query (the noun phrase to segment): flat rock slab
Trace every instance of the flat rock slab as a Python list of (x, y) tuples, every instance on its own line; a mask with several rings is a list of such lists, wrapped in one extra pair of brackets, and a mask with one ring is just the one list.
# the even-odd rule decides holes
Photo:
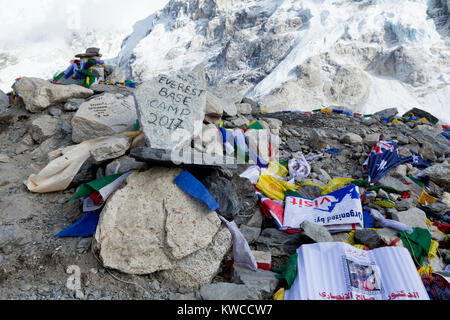
[(167, 74), (161, 74), (140, 85), (134, 92), (139, 120), (148, 146), (153, 148), (170, 150), (179, 148), (189, 143), (194, 137), (201, 133), (202, 125), (205, 115), (207, 88), (206, 83), (205, 72), (203, 68), (198, 67), (188, 73), (182, 72)]
[(72, 140), (77, 143), (94, 138), (112, 135), (118, 133), (128, 131), (133, 131), (137, 118), (134, 99), (132, 95), (125, 95), (118, 93), (105, 93), (89, 100), (81, 104), (78, 109), (72, 120)]
[(236, 159), (230, 157), (224, 156), (211, 155), (206, 153), (202, 153), (194, 151), (189, 151), (185, 152), (182, 150), (177, 150), (173, 151), (146, 147), (140, 147), (132, 150), (129, 156), (141, 161), (149, 162), (153, 164), (170, 165), (180, 165), (184, 167), (224, 168), (227, 169), (237, 169)]
[(157, 167), (141, 173), (133, 173), (126, 179), (125, 184), (109, 198), (101, 214), (95, 236), (95, 249), (98, 253), (105, 267), (116, 269), (126, 273), (135, 274), (147, 274), (162, 270), (174, 268), (179, 260), (195, 253), (201, 249), (208, 247), (220, 228), (221, 222), (214, 211), (210, 211), (204, 203), (192, 197), (172, 182), (183, 170), (178, 168), (170, 169)]

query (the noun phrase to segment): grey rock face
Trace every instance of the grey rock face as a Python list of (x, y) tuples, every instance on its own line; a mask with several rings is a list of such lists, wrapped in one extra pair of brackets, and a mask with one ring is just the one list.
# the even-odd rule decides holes
[(258, 250), (263, 251), (270, 251), (273, 256), (288, 256), (294, 253), (298, 247), (302, 244), (302, 235), (298, 233), (294, 234), (288, 234), (284, 232), (277, 229), (271, 228), (265, 228), (262, 232), (258, 239), (256, 241)]
[(240, 208), (240, 204), (239, 199), (237, 195), (235, 187), (232, 182), (227, 179), (220, 177), (216, 170), (216, 172), (204, 179), (202, 182), (219, 205), (218, 212), (228, 220), (233, 220), (239, 212)]
[(325, 227), (318, 225), (315, 224), (308, 221), (304, 221), (301, 225), (300, 223), (300, 228), (302, 229), (304, 234), (316, 242), (331, 242), (333, 241), (333, 237)]
[(189, 144), (193, 137), (201, 133), (203, 120), (205, 116), (206, 96), (206, 83), (204, 70), (201, 68), (197, 68), (188, 73), (180, 72), (166, 75), (162, 74), (147, 81), (138, 87), (134, 92), (139, 119), (148, 146), (157, 149), (177, 149)]
[(352, 144), (358, 144), (363, 142), (363, 139), (359, 135), (352, 133), (347, 133), (341, 138), (341, 142), (343, 143)]
[(402, 81), (416, 86), (427, 83), (430, 77), (427, 71), (426, 65), (427, 63), (425, 55), (419, 51), (400, 46), (386, 55), (381, 55), (376, 58), (369, 68), (381, 75), (387, 75), (392, 76)]

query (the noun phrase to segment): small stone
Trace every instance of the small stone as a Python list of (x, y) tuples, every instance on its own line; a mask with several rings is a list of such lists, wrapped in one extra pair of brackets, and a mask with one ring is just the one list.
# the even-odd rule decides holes
[(373, 147), (380, 139), (380, 134), (378, 133), (373, 133), (375, 134), (366, 135), (364, 141), (368, 146)]
[(48, 110), (48, 111), (50, 115), (55, 117), (59, 117), (62, 113), (61, 109), (54, 107), (50, 107)]
[(346, 242), (350, 239), (350, 235), (346, 232), (340, 232), (342, 233), (338, 233), (332, 234), (333, 240), (335, 242)]
[[(396, 230), (389, 228), (383, 228), (379, 230), (376, 231), (385, 245), (390, 245), (394, 240), (398, 239), (398, 230)], [(394, 245), (397, 246), (403, 246), (401, 239)]]
[(240, 128), (248, 125), (250, 121), (246, 118), (242, 116), (239, 116), (238, 118), (232, 121), (233, 125)]
[(382, 240), (380, 236), (377, 232), (376, 230), (370, 229), (358, 229), (357, 231), (356, 229), (354, 236), (355, 236), (355, 240), (365, 245), (371, 249), (375, 248), (381, 244)]
[(426, 219), (427, 219), (425, 212), (417, 208), (412, 208), (408, 210), (395, 213), (392, 215), (392, 219), (403, 223), (409, 226), (414, 227), (418, 227), (422, 228), (427, 229)]
[(246, 115), (248, 115), (252, 113), (252, 108), (251, 104), (247, 103), (243, 103), (239, 104), (236, 104), (238, 113)]
[(300, 224), (300, 228), (303, 230), (303, 234), (304, 234), (316, 242), (332, 242), (333, 238), (327, 228), (324, 227), (310, 222), (308, 221), (304, 221), (304, 222)]
[(96, 144), (90, 151), (90, 153), (95, 163), (100, 163), (112, 159), (117, 158), (125, 154), (128, 149), (130, 148), (131, 144), (131, 139), (127, 137), (123, 136), (114, 136), (116, 137), (111, 137), (107, 139)]
[(60, 127), (60, 123), (58, 119), (54, 118), (49, 115), (43, 115), (32, 121), (30, 129), (33, 140), (37, 142), (37, 143), (41, 143), (47, 139), (54, 135), (59, 131)]
[(272, 133), (273, 132), (278, 132), (282, 126), (283, 122), (281, 120), (273, 118), (264, 118), (268, 125)]
[(352, 144), (358, 144), (363, 142), (363, 139), (359, 135), (352, 133), (346, 133), (340, 140), (341, 143)]
[(401, 181), (391, 176), (388, 176), (386, 175), (379, 180), (379, 184), (381, 185), (388, 186), (395, 188), (397, 191), (402, 192), (408, 191), (412, 189), (411, 188), (410, 186), (405, 184)]
[(91, 245), (92, 241), (92, 237), (86, 237), (88, 238), (83, 238), (78, 242), (77, 247), (77, 252), (81, 254), (82, 253), (84, 253), (88, 251)]
[(125, 155), (114, 160), (107, 165), (105, 171), (105, 176), (106, 176), (138, 169), (146, 164), (145, 162), (138, 161), (135, 159)]
[(7, 154), (0, 154), (0, 163), (9, 163), (11, 159), (9, 157)]
[(233, 266), (233, 283), (243, 283), (248, 288), (254, 289), (254, 290), (263, 294), (270, 294), (274, 291), (280, 281), (275, 277), (276, 273), (270, 271), (259, 269), (255, 271), (243, 267)]
[(388, 193), (384, 190), (380, 188), (378, 191), (378, 197), (380, 197), (382, 199), (388, 199), (389, 197)]
[(423, 175), (428, 175), (432, 181), (439, 185), (439, 186), (444, 187), (450, 183), (450, 166), (447, 164), (436, 164), (434, 165), (429, 167), (422, 171)]
[(203, 300), (260, 300), (262, 295), (255, 290), (249, 288), (243, 284), (227, 283), (215, 283), (213, 284), (209, 284), (202, 286), (200, 290), (200, 294)]
[(413, 202), (411, 198), (407, 198), (409, 199), (402, 199), (396, 203), (396, 209), (399, 211), (404, 211), (408, 210), (414, 206)]
[(69, 121), (63, 120), (61, 124), (61, 129), (63, 132), (63, 133), (67, 134), (71, 134), (72, 132), (72, 127), (70, 123), (68, 122)]
[(70, 99), (65, 103), (64, 108), (64, 110), (67, 111), (77, 111), (81, 104), (85, 102), (85, 99)]
[(301, 145), (297, 138), (296, 140), (295, 138), (293, 139), (289, 139), (287, 140), (287, 144), (289, 148), (292, 152), (296, 152), (301, 151)]
[(248, 222), (245, 224), (249, 227), (261, 228), (264, 217), (264, 216), (259, 207), (257, 207), (254, 211), (253, 215), (252, 216)]
[(422, 156), (425, 160), (433, 161), (437, 160), (437, 158), (432, 145), (431, 143), (424, 141), (422, 141), (420, 151), (419, 151)]

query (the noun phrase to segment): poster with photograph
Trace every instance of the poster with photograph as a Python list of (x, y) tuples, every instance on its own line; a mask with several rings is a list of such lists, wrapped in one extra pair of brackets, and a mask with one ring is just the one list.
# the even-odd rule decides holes
[(361, 250), (342, 242), (327, 242), (323, 243), (306, 244), (297, 249), (298, 257), (298, 267), (297, 276), (290, 289), (286, 291), (285, 300), (429, 300), (429, 297), (416, 269), (409, 252), (406, 248), (398, 247), (384, 247), (371, 250)]

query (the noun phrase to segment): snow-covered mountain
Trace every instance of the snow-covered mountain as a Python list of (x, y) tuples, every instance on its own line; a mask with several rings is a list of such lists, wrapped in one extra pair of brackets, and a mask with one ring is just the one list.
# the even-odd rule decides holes
[(57, 72), (66, 69), (76, 53), (84, 52), (87, 47), (93, 46), (101, 48), (101, 52), (106, 60), (116, 57), (120, 50), (123, 39), (133, 31), (133, 23), (162, 8), (169, 0), (134, 0), (130, 2), (111, 0), (107, 2), (100, 0), (80, 0), (76, 1), (42, 0), (38, 1), (30, 0), (0, 0), (0, 89), (8, 93), (15, 79), (19, 77), (30, 76), (49, 79)]
[(234, 84), (246, 90), (246, 96), (255, 101), (264, 109), (272, 111), (285, 110), (312, 110), (324, 105), (342, 106), (358, 111), (368, 113), (395, 106), (401, 113), (413, 107), (424, 108), (450, 123), (450, 51), (449, 43), (450, 25), (448, 0), (301, 0), (171, 0), (165, 8), (136, 23), (133, 32), (124, 41), (120, 52), (115, 61), (126, 71), (128, 77), (138, 80), (145, 80), (158, 72), (191, 67), (201, 63), (206, 69), (210, 85)]

